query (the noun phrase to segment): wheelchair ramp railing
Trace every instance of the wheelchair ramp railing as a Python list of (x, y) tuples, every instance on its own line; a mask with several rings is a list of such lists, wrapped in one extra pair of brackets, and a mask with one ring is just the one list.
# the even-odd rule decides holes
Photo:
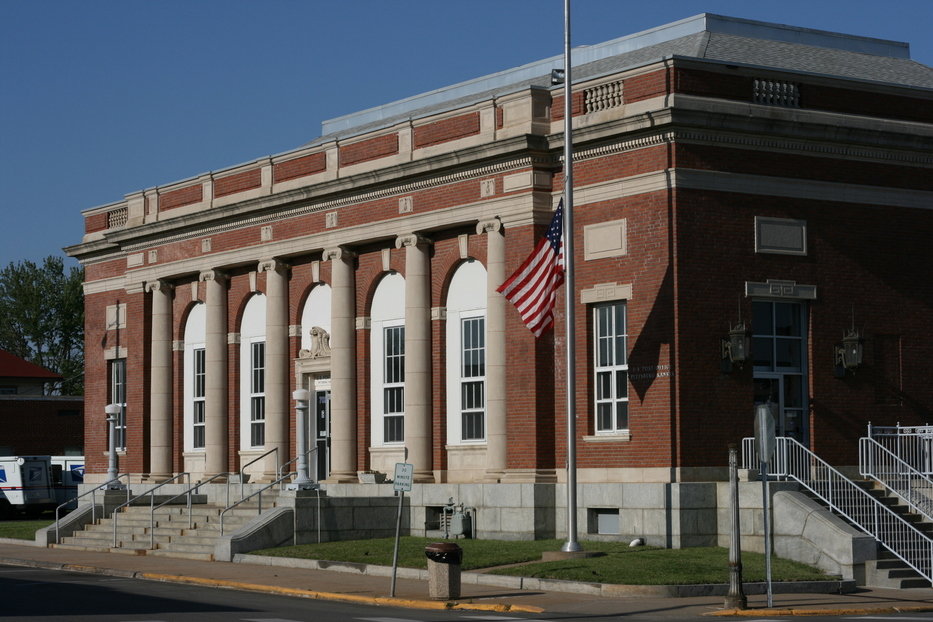
[(859, 468), (860, 474), (878, 481), (893, 494), (899, 497), (915, 512), (922, 515), (926, 520), (933, 520), (933, 479), (920, 472), (878, 442), (871, 438), (864, 437), (859, 440)]
[(874, 426), (869, 423), (867, 436), (881, 445), (917, 471), (928, 476), (933, 475), (933, 426), (928, 425), (918, 426)]
[[(769, 464), (769, 474), (795, 481), (824, 502), (831, 509), (871, 536), (885, 548), (929, 581), (933, 582), (933, 540), (859, 486), (794, 439), (779, 436), (776, 440), (775, 456)], [(742, 464), (745, 469), (757, 469), (759, 465), (754, 438), (744, 438), (742, 444)]]

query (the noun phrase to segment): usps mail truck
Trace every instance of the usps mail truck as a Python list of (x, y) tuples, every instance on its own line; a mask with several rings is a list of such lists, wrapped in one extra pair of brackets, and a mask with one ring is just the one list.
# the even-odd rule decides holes
[(20, 511), (30, 515), (55, 508), (56, 504), (50, 478), (51, 468), (50, 456), (0, 456), (0, 518), (6, 518)]
[(84, 482), (84, 456), (51, 456), (51, 479), (53, 494), (58, 505), (69, 502), (65, 509), (70, 510), (74, 509), (77, 504), (75, 500), (78, 494), (78, 486)]

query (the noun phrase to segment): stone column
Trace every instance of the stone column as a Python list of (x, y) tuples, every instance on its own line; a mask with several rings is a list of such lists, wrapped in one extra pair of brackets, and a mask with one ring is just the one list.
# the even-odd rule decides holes
[(150, 399), (150, 461), (149, 476), (151, 480), (164, 481), (173, 475), (173, 408), (172, 303), (173, 285), (159, 280), (147, 284), (147, 290), (152, 292), (151, 322)]
[(265, 451), (278, 448), (277, 456), (273, 454), (264, 459), (266, 478), (274, 480), (280, 465), (290, 460), (288, 439), (290, 406), (289, 395), (290, 378), (289, 365), (288, 320), (289, 303), (288, 292), (288, 265), (280, 261), (274, 259), (260, 262), (258, 269), (266, 274), (265, 381), (264, 385), (265, 405)]
[(505, 472), (507, 455), (506, 414), (506, 393), (505, 322), (506, 302), (504, 296), (495, 290), (505, 281), (505, 245), (501, 221), (494, 219), (480, 222), (477, 227), (477, 234), (487, 234), (487, 267), (486, 352), (486, 481), (500, 481)]
[(330, 341), (331, 355), (331, 400), (330, 405), (331, 427), (331, 469), (327, 482), (357, 482), (356, 342), (355, 315), (355, 280), (354, 253), (342, 247), (324, 250), (323, 258), (331, 262), (331, 336)]
[(432, 407), (430, 292), (430, 241), (415, 233), (397, 237), (396, 248), (406, 248), (405, 287), (405, 354), (404, 425), (405, 445), (408, 450), (408, 461), (414, 465), (414, 476), (416, 481), (433, 482), (432, 439)]
[(206, 282), (205, 378), (205, 469), (207, 477), (228, 472), (228, 427), (227, 396), (228, 386), (227, 363), (227, 276), (220, 271), (210, 270), (201, 273), (199, 279)]

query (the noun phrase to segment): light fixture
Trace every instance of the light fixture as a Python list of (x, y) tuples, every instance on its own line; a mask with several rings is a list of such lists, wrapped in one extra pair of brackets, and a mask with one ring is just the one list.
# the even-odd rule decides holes
[(852, 323), (851, 327), (844, 335), (842, 339), (842, 343), (834, 345), (834, 375), (839, 378), (845, 377), (846, 373), (850, 371), (854, 374), (856, 369), (861, 366), (863, 359), (863, 345), (861, 336), (855, 326), (854, 307), (852, 313)]
[(721, 339), (721, 356), (724, 373), (731, 372), (733, 364), (736, 364), (741, 368), (748, 359), (750, 348), (750, 341), (748, 331), (744, 322), (740, 322), (730, 329), (727, 339)]
[(834, 374), (838, 377), (844, 377), (847, 371), (851, 371), (854, 375), (855, 370), (860, 367), (863, 361), (863, 343), (858, 331), (853, 328), (844, 335), (841, 344), (834, 345)]
[(550, 81), (552, 86), (556, 86), (564, 83), (565, 73), (563, 69), (556, 68), (551, 70)]

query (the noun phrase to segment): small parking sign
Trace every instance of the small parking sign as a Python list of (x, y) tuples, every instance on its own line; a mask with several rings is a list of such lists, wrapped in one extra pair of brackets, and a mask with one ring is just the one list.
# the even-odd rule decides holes
[(412, 489), (413, 471), (413, 464), (407, 463), (396, 463), (395, 467), (394, 482), (394, 490), (399, 491), (410, 492)]

